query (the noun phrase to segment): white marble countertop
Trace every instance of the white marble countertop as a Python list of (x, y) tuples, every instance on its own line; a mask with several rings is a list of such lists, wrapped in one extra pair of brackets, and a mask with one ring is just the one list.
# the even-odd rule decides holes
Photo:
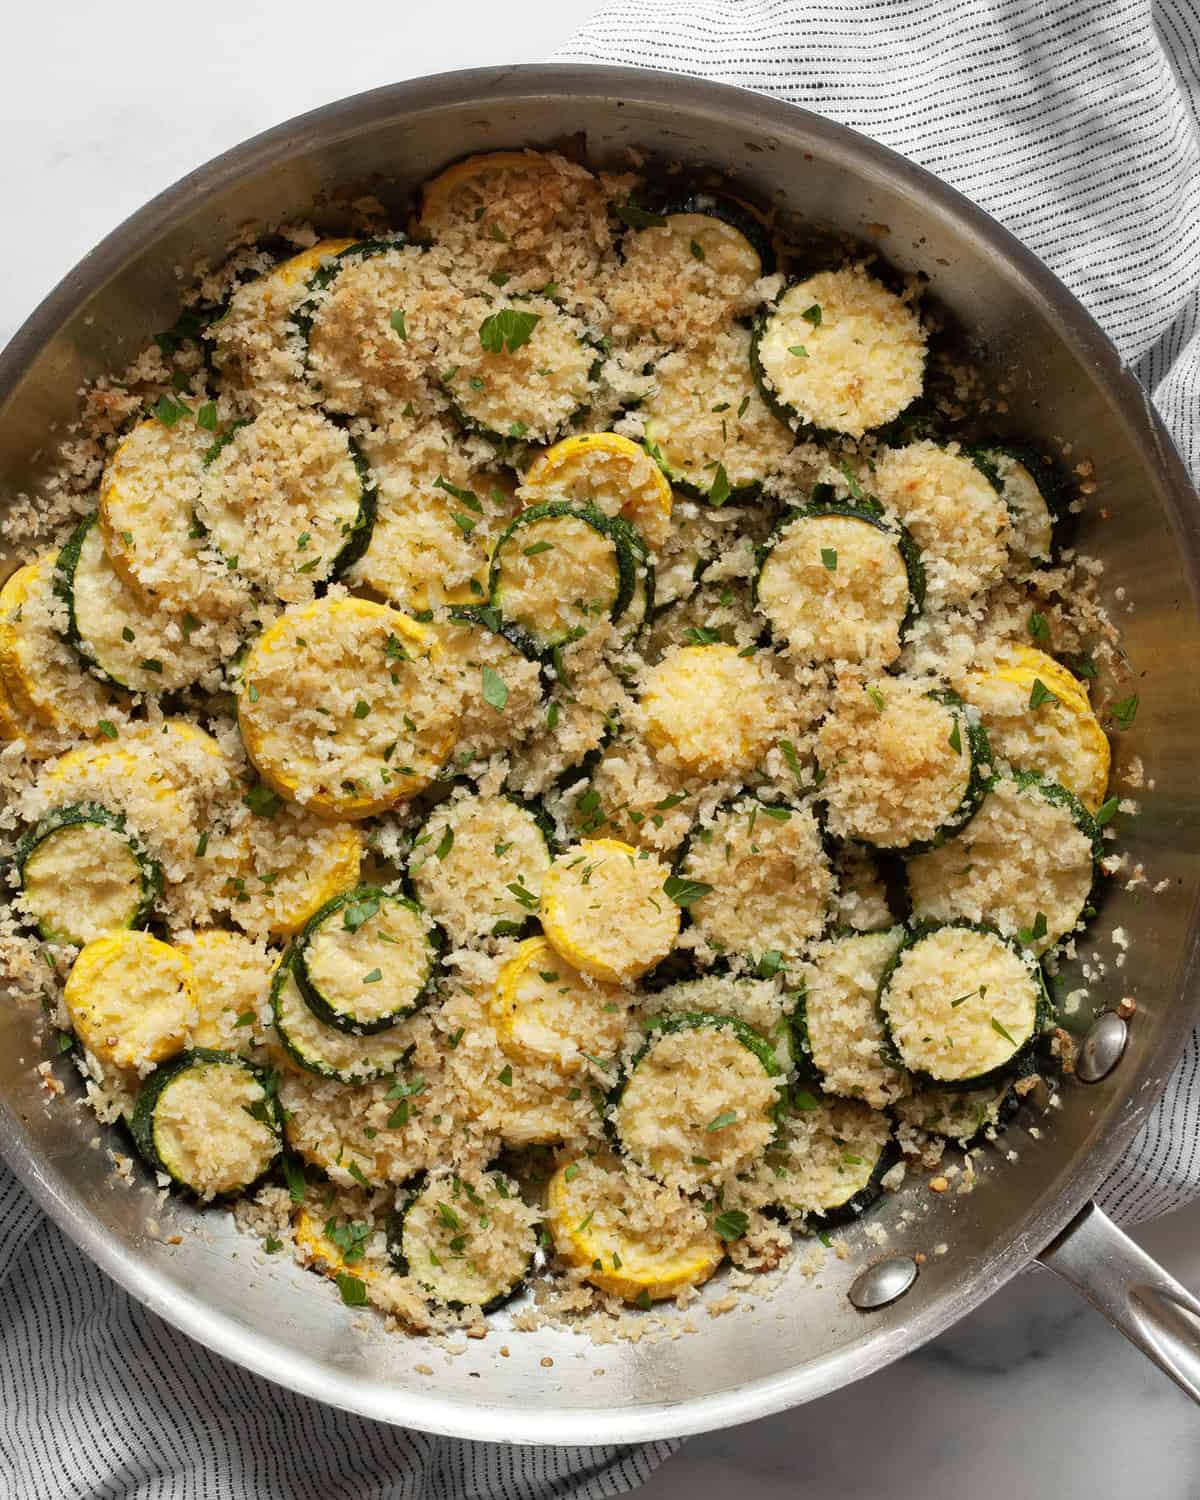
[[(251, 134), (320, 103), (398, 79), (447, 69), (543, 58), (563, 42), (592, 9), (592, 0), (464, 0), (442, 7), (367, 0), (358, 7), (366, 20), (329, 47), (319, 41), (329, 0), (247, 0), (213, 8), (122, 0), (59, 0), (56, 5), (9, 7), (0, 77), (0, 201), (19, 206), (6, 235), (0, 297), (1, 343), (70, 266), (121, 219), (187, 170)], [(1032, 1270), (945, 1337), (886, 1372), (798, 1411), (692, 1441), (647, 1485), (646, 1500), (715, 1500), (735, 1491), (747, 1500), (804, 1499), (1006, 1500), (1025, 1495), (1108, 1497), (1131, 1493), (1159, 1500), (1195, 1500), (1200, 1493), (1200, 1413), (1155, 1369), (1048, 1273)], [(1190, 1286), (1200, 1287), (1200, 1204), (1137, 1232), (1137, 1238)]]

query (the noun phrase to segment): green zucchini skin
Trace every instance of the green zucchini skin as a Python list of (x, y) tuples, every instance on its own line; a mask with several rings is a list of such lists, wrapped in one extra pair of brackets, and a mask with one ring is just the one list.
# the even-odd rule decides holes
[[(429, 1185), (429, 1174), (423, 1171), (405, 1186), (403, 1200), (385, 1222), (385, 1235), (390, 1265), (398, 1274), (408, 1276), (413, 1274), (404, 1246), (405, 1225), (409, 1212)], [(524, 1273), (510, 1287), (479, 1306), (479, 1311), (485, 1315), (498, 1310), (520, 1296), (527, 1287), (530, 1277), (545, 1264), (545, 1254), (541, 1247), (543, 1232), (540, 1224), (535, 1228), (536, 1244)], [(455, 1311), (462, 1311), (467, 1305), (459, 1301), (450, 1301), (443, 1304)], [(483, 1176), (508, 1175), (490, 1167)]]
[[(140, 876), (140, 898), (128, 924), (129, 929), (146, 927), (163, 892), (163, 874), (161, 864), (126, 830), (126, 818), (97, 803), (85, 802), (63, 807), (50, 812), (24, 834), (18, 843), (14, 858), (18, 876), (23, 889), (25, 880), (25, 868), (31, 856), (48, 838), (62, 829), (76, 826), (97, 825), (121, 834), (125, 839), (138, 865)], [(38, 924), (38, 932), (48, 941), (54, 941), (54, 935)]]
[(307, 1009), (307, 1001), (299, 985), (298, 975), (292, 975), (296, 957), (294, 944), (286, 950), (273, 975), (269, 994), (274, 1029), (279, 1045), (300, 1068), (319, 1077), (346, 1084), (354, 1085), (370, 1082), (375, 1078), (389, 1076), (394, 1072), (399, 1060), (387, 1065), (362, 1071), (335, 1068), (319, 1056), (315, 1057), (301, 1048), (287, 1029), (283, 1014), (282, 996), (284, 987), (289, 977), (294, 977), (302, 1001)]
[(1076, 516), (1069, 509), (1075, 496), (1073, 488), (1061, 464), (1046, 457), (1030, 440), (1014, 439), (994, 442), (984, 442), (963, 450), (1002, 496), (1003, 482), (992, 455), (999, 454), (1023, 465), (1030, 475), (1047, 507), (1051, 526), (1050, 556), (1038, 560), (1038, 566), (1044, 568), (1054, 565), (1075, 529)]
[(194, 1048), (159, 1066), (142, 1086), (129, 1119), (129, 1129), (139, 1152), (151, 1170), (169, 1175), (176, 1186), (193, 1196), (197, 1196), (191, 1185), (175, 1177), (159, 1156), (154, 1140), (154, 1111), (163, 1092), (173, 1080), (196, 1065), (216, 1064), (238, 1066), (253, 1074), (266, 1093), (266, 1118), (262, 1122), (275, 1133), (278, 1144), (277, 1154), (254, 1181), (217, 1197), (229, 1200), (249, 1191), (270, 1173), (283, 1147), (282, 1133), (283, 1119), (273, 1080), (269, 1072), (245, 1058), (216, 1049)]
[(805, 1217), (805, 1227), (809, 1233), (817, 1233), (822, 1230), (844, 1226), (860, 1217), (876, 1204), (883, 1192), (883, 1179), (887, 1173), (901, 1158), (901, 1151), (896, 1139), (892, 1136), (878, 1158), (868, 1183), (843, 1204), (820, 1214), (810, 1214)]
[(52, 587), (54, 595), (64, 604), (67, 617), (65, 630), (60, 632), (62, 640), (71, 647), (88, 670), (99, 675), (106, 684), (124, 694), (131, 692), (128, 686), (109, 674), (91, 653), (80, 631), (75, 604), (75, 578), (85, 542), (93, 526), (98, 525), (98, 514), (94, 512), (79, 523), (60, 551), (54, 567)]
[(863, 501), (851, 502), (832, 499), (832, 486), (817, 485), (808, 503), (785, 511), (768, 539), (756, 552), (756, 567), (752, 587), (752, 602), (759, 607), (759, 587), (763, 569), (784, 532), (795, 522), (810, 518), (843, 517), (870, 525), (893, 540), (904, 562), (908, 580), (909, 601), (900, 626), (899, 637), (902, 645), (924, 607), (926, 595), (926, 576), (920, 548), (908, 528), (897, 519), (888, 519), (874, 497), (866, 496)]
[(638, 640), (655, 615), (656, 579), (656, 570), (651, 552), (638, 530), (620, 515), (609, 519), (616, 534), (624, 539), (632, 559), (634, 571), (634, 583), (630, 596), (630, 604), (636, 596), (637, 584), (640, 579), (645, 602), (642, 614), (631, 626), (627, 638), (630, 643)]
[[(1005, 1077), (1016, 1077), (1028, 1069), (1037, 1052), (1039, 1040), (1053, 1023), (1053, 1006), (1047, 989), (1041, 964), (1022, 945), (984, 924), (957, 919), (946, 922), (931, 920), (912, 924), (906, 937), (883, 970), (877, 993), (877, 1013), (884, 1035), (881, 1054), (892, 1066), (910, 1073), (918, 1082), (933, 1088), (954, 1092), (966, 1092), (986, 1086)], [(1002, 1064), (982, 1074), (957, 1080), (939, 1079), (925, 1071), (913, 1068), (904, 1060), (894, 1041), (883, 999), (893, 974), (906, 951), (927, 936), (947, 928), (958, 928), (984, 933), (1009, 947), (1020, 959), (1035, 980), (1038, 994), (1033, 1033), (1029, 1039)]]
[[(642, 445), (648, 455), (657, 465), (672, 487), (683, 495), (712, 507), (711, 488), (705, 489), (682, 475), (670, 466), (660, 448), (648, 432), (642, 439)], [(751, 503), (761, 498), (763, 490), (763, 480), (753, 480), (745, 484), (732, 487), (727, 497), (721, 502), (719, 508)], [(649, 413), (649, 421), (653, 423), (653, 414)]]
[(503, 553), (506, 547), (519, 537), (524, 528), (539, 521), (568, 517), (584, 522), (612, 542), (617, 563), (618, 581), (617, 593), (608, 615), (614, 623), (620, 620), (632, 597), (636, 584), (636, 562), (628, 536), (626, 522), (619, 526), (595, 506), (587, 505), (576, 506), (564, 501), (552, 501), (525, 509), (516, 516), (498, 538), (493, 551), (489, 575), (489, 607), (499, 611), (501, 622), (531, 642), (525, 654), (532, 650), (541, 658), (580, 636), (571, 632), (559, 639), (541, 642), (517, 622), (505, 619), (502, 596)]
[(295, 976), (302, 995), (309, 1008), (322, 1023), (346, 1034), (357, 1036), (369, 1036), (383, 1031), (412, 1015), (428, 1001), (436, 990), (438, 978), (438, 960), (442, 945), (440, 934), (435, 927), (427, 933), (429, 964), (426, 980), (413, 1001), (371, 1021), (361, 1021), (334, 1006), (315, 984), (308, 970), (307, 953), (316, 935), (325, 923), (351, 904), (371, 900), (395, 903), (414, 913), (422, 911), (414, 899), (388, 892), (377, 886), (362, 885), (332, 897), (309, 919), (295, 943)]
[(303, 348), (305, 373), (308, 374), (309, 351), (312, 329), (319, 306), (317, 294), (329, 286), (351, 260), (360, 262), (407, 246), (410, 242), (404, 234), (396, 233), (384, 238), (371, 238), (358, 241), (333, 255), (313, 273), (306, 283), (306, 295), (291, 319)]

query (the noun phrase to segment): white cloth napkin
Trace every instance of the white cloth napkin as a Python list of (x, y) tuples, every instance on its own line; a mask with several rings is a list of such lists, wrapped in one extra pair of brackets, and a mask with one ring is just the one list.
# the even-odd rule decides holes
[[(1050, 266), (1100, 322), (1159, 408), (1193, 476), (1200, 483), (1200, 6), (1196, 0), (611, 0), (553, 59), (637, 65), (718, 79), (793, 102), (859, 130), (926, 167), (992, 214)], [(1149, 1122), (1099, 1196), (1102, 1207), (1121, 1221), (1136, 1222), (1171, 1210), (1200, 1194), (1200, 1037), (1195, 1033)]]
[[(558, 60), (621, 62), (719, 78), (802, 104), (884, 141), (955, 185), (1012, 229), (1065, 280), (1105, 326), (1163, 413), (1195, 476), (1200, 468), (1200, 440), (1196, 428), (1200, 339), (1200, 20), (1192, 0), (745, 0), (616, 0), (557, 55)], [(0, 1165), (0, 1500), (465, 1500), (603, 1500), (638, 1486), (676, 1446), (531, 1450), (435, 1439), (340, 1413), (270, 1385), (193, 1343), (136, 1303), (79, 1254)], [(1148, 1126), (1103, 1193), (1104, 1207), (1126, 1221), (1146, 1218), (1179, 1205), (1200, 1190), (1200, 1040), (1195, 1037)]]

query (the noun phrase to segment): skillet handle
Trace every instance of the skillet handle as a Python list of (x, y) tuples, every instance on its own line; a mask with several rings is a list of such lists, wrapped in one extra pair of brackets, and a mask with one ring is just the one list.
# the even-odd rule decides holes
[(1093, 1203), (1088, 1205), (1037, 1258), (1085, 1297), (1110, 1323), (1162, 1369), (1196, 1402), (1200, 1405), (1200, 1300), (1161, 1268)]

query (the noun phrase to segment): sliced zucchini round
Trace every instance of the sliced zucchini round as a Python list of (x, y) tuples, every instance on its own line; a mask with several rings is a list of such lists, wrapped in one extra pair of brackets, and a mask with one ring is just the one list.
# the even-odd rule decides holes
[(457, 1117), (439, 1082), (419, 1072), (389, 1074), (355, 1087), (305, 1072), (285, 1068), (279, 1072), (278, 1095), (284, 1114), (284, 1134), (290, 1149), (342, 1187), (402, 1185), (454, 1148), (451, 1134)]
[(980, 449), (976, 457), (993, 472), (1000, 492), (1009, 511), (1010, 527), (1009, 545), (1015, 557), (1033, 564), (1043, 564), (1052, 561), (1055, 552), (1056, 532), (1066, 513), (1067, 493), (1061, 473), (1052, 459), (1025, 445), (998, 445)]
[(818, 1097), (802, 1087), (794, 1091), (778, 1142), (771, 1145), (746, 1188), (753, 1201), (762, 1197), (783, 1211), (791, 1222), (810, 1233), (851, 1222), (872, 1206), (882, 1193), (882, 1179), (901, 1156), (888, 1117), (855, 1100)]
[(509, 796), (463, 792), (434, 807), (413, 844), (408, 863), (409, 874), (423, 906), (446, 931), (454, 946), (469, 944), (487, 935), (513, 935), (535, 916), (544, 878), (552, 859), (546, 828), (530, 808)]
[(309, 920), (296, 945), (296, 977), (305, 1000), (319, 1021), (353, 1036), (370, 1036), (386, 1030), (414, 1012), (428, 998), (436, 979), (438, 946), (433, 929), (416, 903), (369, 884), (337, 895)]
[(719, 810), (711, 820), (693, 829), (677, 868), (682, 880), (703, 888), (687, 905), (691, 921), (709, 947), (719, 954), (726, 953), (775, 964), (794, 957), (824, 929), (835, 884), (824, 849), (820, 825), (809, 807), (794, 807), (745, 797)]
[(1103, 848), (1100, 834), (1090, 814), (1073, 794), (1036, 772), (995, 775), (978, 813), (960, 833), (939, 847), (908, 861), (907, 876), (914, 914), (923, 919), (984, 921), (1041, 955), (1080, 927), (1095, 910), (1094, 890)]
[(579, 434), (562, 440), (534, 458), (522, 481), (519, 494), (529, 505), (564, 499), (576, 506), (591, 506), (611, 517), (621, 516), (654, 548), (661, 546), (669, 534), (673, 502), (670, 486), (660, 468), (637, 442), (613, 432)]
[(439, 335), (460, 299), (437, 260), (427, 256), (423, 247), (408, 244), (402, 235), (351, 244), (321, 266), (309, 280), (307, 297), (294, 319), (306, 347), (306, 372), (325, 409), (349, 415), (380, 415), (409, 403), (427, 406), (426, 369), (437, 356)]
[(622, 261), (609, 280), (605, 294), (615, 317), (638, 337), (668, 344), (690, 344), (753, 308), (755, 283), (769, 270), (772, 258), (769, 240), (760, 223), (738, 203), (719, 195), (704, 193), (658, 205), (656, 213), (631, 204), (616, 210), (633, 222), (620, 243)]
[(627, 991), (586, 978), (565, 961), (545, 937), (537, 936), (524, 940), (501, 969), (489, 1002), (491, 1019), (503, 1051), (519, 1062), (548, 1063), (564, 1072), (578, 1071), (590, 1059), (606, 1069), (620, 1048), (631, 1001)]
[(894, 1104), (894, 1113), (899, 1123), (945, 1139), (963, 1149), (988, 1138), (1003, 1128), (1019, 1106), (1020, 1100), (1011, 1077), (1007, 1075), (980, 1089), (921, 1088)]
[(363, 832), (354, 824), (328, 821), (287, 802), (276, 807), (269, 799), (263, 799), (264, 814), (250, 813), (228, 839), (230, 874), (225, 892), (230, 916), (245, 932), (261, 937), (290, 938), (300, 931), (313, 914), (335, 895), (358, 884), (365, 848)]
[(899, 654), (907, 633), (924, 602), (925, 578), (918, 547), (906, 529), (867, 506), (821, 501), (789, 513), (760, 555), (754, 590), (755, 607), (768, 618), (774, 637), (787, 643), (790, 654), (816, 661), (842, 660), (890, 665)]
[(253, 643), (244, 665), (238, 708), (239, 725), (247, 754), (262, 777), (280, 795), (323, 815), (361, 819), (416, 793), (432, 780), (453, 743), (457, 728), (456, 693), (436, 665), (437, 641), (430, 629), (388, 607), (357, 598), (326, 597), (287, 611)]
[(270, 1169), (281, 1149), (281, 1126), (277, 1101), (266, 1075), (246, 1059), (213, 1049), (195, 1049), (156, 1071), (141, 1088), (130, 1123), (135, 1142), (151, 1169), (168, 1174), (175, 1184), (206, 1200), (247, 1190)]
[(629, 1072), (616, 1091), (611, 1119), (620, 1147), (638, 1167), (671, 1186), (690, 1192), (707, 1183), (724, 1180), (742, 1170), (763, 1151), (774, 1135), (781, 1074), (772, 1046), (753, 1030), (733, 1017), (697, 1012), (657, 1018), (649, 1023), (647, 1040), (631, 1062)]
[(412, 1046), (411, 1026), (402, 1021), (385, 1030), (364, 1036), (352, 1035), (322, 1022), (307, 1002), (297, 980), (294, 948), (284, 955), (276, 969), (271, 988), (271, 1002), (275, 1039), (279, 1051), (291, 1062), (313, 1074), (347, 1084), (361, 1084), (393, 1073)]
[(673, 1015), (703, 1012), (734, 1017), (752, 1028), (770, 1044), (781, 1072), (791, 1074), (796, 1062), (793, 1034), (793, 1012), (795, 993), (782, 989), (777, 981), (739, 974), (710, 972), (693, 978), (683, 980), (641, 996), (640, 1007), (645, 1015)]
[(800, 1055), (817, 1075), (824, 1093), (858, 1099), (875, 1109), (883, 1109), (911, 1090), (905, 1074), (887, 1062), (881, 1054), (884, 1036), (877, 1010), (878, 985), (884, 970), (903, 940), (903, 928), (896, 927), (880, 932), (840, 934), (814, 947), (803, 969), (803, 989), (793, 1016)]
[(430, 1175), (404, 1206), (392, 1227), (393, 1240), (392, 1259), (397, 1270), (414, 1278), (434, 1300), (457, 1309), (474, 1306), (484, 1312), (493, 1311), (521, 1291), (539, 1256), (538, 1215), (522, 1199), (516, 1182), (496, 1170), (473, 1178), (451, 1174)]
[(455, 764), (465, 767), (526, 745), (530, 737), (545, 725), (547, 687), (542, 660), (530, 637), (520, 628), (507, 625), (495, 607), (455, 610), (447, 621), (429, 625), (440, 646), (439, 666), (456, 692), (458, 717)]
[(621, 617), (618, 634), (624, 645), (637, 639), (653, 615), (656, 597), (656, 570), (651, 551), (637, 530), (621, 517), (615, 517), (612, 523), (619, 536), (623, 538), (634, 565), (634, 588), (628, 605)]
[(552, 502), (525, 510), (513, 520), (497, 541), (490, 568), (490, 601), (507, 622), (523, 631), (539, 650), (548, 650), (583, 636), (602, 618), (619, 621), (635, 590), (636, 566), (626, 531), (594, 507)]
[(66, 606), (67, 618), (63, 639), (76, 650), (85, 664), (118, 689), (154, 696), (186, 687), (211, 673), (220, 661), (222, 642), (218, 626), (211, 622), (198, 621), (184, 609), (168, 609), (148, 603), (117, 574), (104, 549), (103, 536), (94, 514), (84, 519), (59, 553), (54, 580), (55, 592)]
[(214, 928), (190, 932), (176, 937), (175, 944), (191, 961), (199, 1015), (191, 1030), (192, 1046), (237, 1053), (247, 1052), (261, 1041), (266, 1017), (263, 1013), (269, 997), (274, 957), (266, 945), (237, 932)]
[(17, 847), (15, 861), (23, 904), (45, 940), (82, 946), (95, 937), (106, 936), (120, 930), (145, 926), (162, 891), (162, 867), (126, 829), (125, 818), (94, 802), (85, 802), (54, 809), (24, 834)]
[(760, 391), (773, 410), (805, 439), (846, 435), (857, 438), (894, 420), (922, 394), (926, 356), (924, 331), (915, 309), (857, 266), (822, 272), (787, 287), (756, 323), (751, 352), (752, 369)]
[(760, 494), (764, 481), (783, 470), (794, 441), (792, 433), (766, 406), (754, 385), (749, 368), (750, 333), (735, 324), (713, 334), (700, 346), (668, 354), (655, 366), (653, 391), (642, 401), (645, 446), (674, 487), (713, 506), (750, 500)]
[(644, 675), (641, 696), (646, 738), (661, 761), (689, 774), (710, 777), (737, 776), (753, 769), (778, 738), (780, 714), (774, 676), (757, 655), (744, 655), (731, 645), (718, 642), (673, 648)]
[(647, 972), (670, 952), (680, 929), (680, 908), (673, 896), (669, 868), (651, 853), (611, 839), (582, 840), (559, 855), (543, 876), (539, 913), (546, 936), (562, 957), (584, 973), (607, 983), (625, 984)]
[(837, 836), (857, 839), (877, 847), (913, 854), (948, 839), (970, 821), (986, 794), (990, 765), (989, 741), (980, 723), (955, 694), (942, 690), (927, 691), (924, 682), (891, 676), (866, 682), (850, 677), (839, 681), (832, 711), (817, 732), (817, 754), (830, 830)]
[(377, 509), (377, 491), (364, 456), (348, 433), (312, 408), (276, 406), (232, 430), (210, 455), (200, 482), (196, 515), (231, 570), (288, 604), (311, 598), (317, 585), (340, 576), (367, 550)]
[(885, 968), (879, 987), (879, 1012), (886, 1032), (888, 1054), (923, 1082), (954, 1088), (978, 1088), (1013, 1070), (1029, 1052), (1049, 1021), (1050, 1007), (1039, 963), (1032, 954), (990, 928), (965, 922), (918, 924)]
[(547, 1222), (557, 1254), (601, 1291), (642, 1307), (708, 1281), (724, 1259), (724, 1245), (699, 1206), (683, 1193), (638, 1174), (622, 1171), (617, 1165), (584, 1157), (564, 1163), (551, 1177), (547, 1190)]
[(140, 930), (127, 930), (93, 940), (80, 950), (65, 983), (64, 1001), (78, 1039), (96, 1058), (122, 1069), (135, 1069), (162, 1062), (184, 1049), (199, 1013), (192, 966), (184, 953)]
[(458, 332), (445, 341), (438, 355), (449, 364), (440, 379), (460, 425), (492, 443), (502, 457), (508, 458), (519, 444), (549, 444), (560, 438), (591, 400), (593, 383), (601, 362), (582, 322), (545, 298), (525, 298), (510, 303), (506, 298), (471, 298), (460, 307)]
[(941, 606), (964, 605), (1000, 579), (1007, 559), (1010, 529), (1009, 512), (988, 471), (966, 452), (925, 440), (882, 451), (875, 464), (871, 483), (880, 502), (906, 526), (921, 549), (930, 604)]
[(979, 712), (997, 761), (1019, 770), (1040, 770), (1073, 793), (1094, 813), (1104, 800), (1111, 766), (1110, 744), (1089, 702), (1086, 687), (1051, 656), (1035, 648), (1022, 646), (1011, 649), (988, 670), (968, 674), (960, 684), (964, 696)]

